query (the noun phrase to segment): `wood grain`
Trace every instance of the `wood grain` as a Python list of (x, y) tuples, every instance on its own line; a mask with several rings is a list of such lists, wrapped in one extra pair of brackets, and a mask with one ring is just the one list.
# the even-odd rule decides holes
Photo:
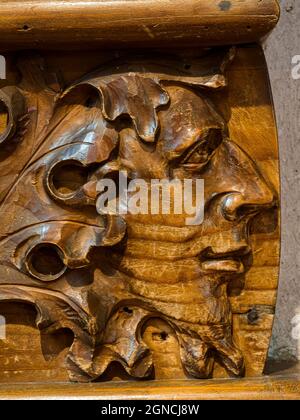
[(294, 368), (280, 372), (273, 376), (267, 376), (263, 378), (253, 378), (241, 380), (213, 380), (207, 381), (163, 380), (136, 383), (132, 382), (91, 384), (84, 385), (74, 384), (56, 384), (48, 385), (44, 384), (0, 385), (0, 399), (39, 399), (43, 400), (56, 399), (108, 400), (163, 400), (167, 399), (174, 400), (196, 400), (200, 401), (207, 400), (300, 400), (300, 380), (299, 365)]
[(219, 0), (146, 0), (136, 1), (120, 0), (112, 2), (95, 0), (78, 1), (52, 1), (48, 2), (36, 0), (17, 1), (13, 0), (5, 0), (0, 3), (0, 49), (41, 48), (79, 48), (84, 44), (85, 48), (100, 47), (114, 47), (119, 48), (131, 46), (139, 47), (156, 46), (178, 46), (231, 44), (256, 41), (267, 34), (277, 23), (279, 15), (279, 7), (276, 0), (248, 0), (242, 2), (238, 0), (223, 1)]
[(53, 336), (46, 335), (41, 335), (35, 326), (36, 311), (31, 307), (27, 305), (13, 303), (7, 304), (0, 304), (0, 313), (5, 314), (6, 322), (6, 340), (0, 340), (0, 383), (43, 381), (49, 382), (54, 381), (64, 382), (68, 380), (67, 374), (64, 368), (64, 360), (67, 349), (70, 345), (71, 341), (67, 333), (63, 332)]
[[(27, 255), (24, 251), (24, 242), (16, 254), (23, 265), (12, 275), (9, 269), (16, 261), (15, 256), (7, 265), (6, 260), (18, 242), (16, 236), (2, 258), (5, 265), (3, 283), (11, 282), (34, 286), (43, 284), (44, 291), (52, 296), (46, 307), (58, 297), (53, 292), (62, 292), (77, 301), (83, 285), (85, 289), (79, 299), (81, 305), (90, 287), (90, 305), (88, 309), (93, 314), (97, 309), (97, 296), (108, 296), (108, 301), (116, 294), (120, 294), (117, 285), (123, 277), (139, 294), (156, 306), (160, 290), (166, 290), (164, 299), (170, 300), (167, 309), (172, 316), (177, 310), (171, 299), (184, 303), (197, 300), (199, 294), (174, 288), (178, 271), (191, 277), (195, 262), (183, 265), (174, 260), (174, 253), (189, 252), (182, 238), (184, 233), (169, 239), (166, 245), (154, 235), (158, 235), (165, 240), (170, 237), (170, 231), (180, 224), (179, 217), (167, 219), (168, 229), (157, 233), (145, 218), (140, 221), (128, 218), (128, 234), (127, 251), (118, 262), (118, 252), (94, 254), (92, 259), (95, 265), (102, 263), (93, 271), (77, 270), (74, 260), (79, 257), (65, 259), (72, 273), (59, 273), (57, 284), (51, 273), (38, 275), (26, 261)], [(264, 58), (259, 46), (252, 45), (238, 48), (235, 59), (226, 72), (228, 87), (224, 89), (205, 89), (205, 97), (212, 102), (216, 111), (227, 124), (231, 140), (246, 152), (265, 179), (264, 194), (273, 189), (275, 196), (279, 190), (277, 136)], [(252, 249), (252, 258), (246, 271), (237, 282), (232, 282), (229, 298), (233, 315), (232, 323), (234, 340), (244, 357), (247, 376), (261, 375), (264, 367), (274, 314), (278, 280), (279, 236), (277, 209), (272, 207), (265, 212), (260, 213), (253, 219), (250, 229), (249, 243)], [(110, 69), (115, 53), (83, 52), (84, 59), (79, 60), (76, 52), (61, 53), (53, 52), (44, 53), (45, 61), (47, 88), (43, 85), (37, 90), (23, 81), (21, 86), (29, 103), (36, 107), (38, 103), (44, 114), (38, 120), (35, 113), (29, 114), (29, 124), (20, 125), (18, 117), (12, 123), (20, 129), (12, 132), (12, 140), (16, 132), (22, 135), (12, 154), (7, 154), (0, 169), (1, 177), (0, 190), (4, 198), (17, 175), (22, 171), (23, 165), (38, 145), (38, 139), (44, 139), (45, 131), (36, 136), (31, 130), (46, 129), (44, 122), (50, 119), (47, 107), (52, 107), (52, 100), (64, 90), (78, 79), (97, 67)], [(52, 339), (43, 334), (43, 345), (39, 341), (39, 334), (34, 328), (35, 313), (18, 304), (4, 304), (1, 312), (8, 320), (8, 338), (0, 348), (0, 379), (2, 383), (27, 382), (66, 382), (65, 358), (69, 342), (66, 333)], [(55, 192), (41, 193), (45, 187), (36, 181), (43, 171), (44, 164), (35, 172), (29, 171), (30, 181), (18, 190), (18, 201), (12, 193), (4, 208), (2, 229), (4, 238), (28, 225), (30, 229), (37, 216), (45, 227), (50, 218), (63, 216), (64, 221), (73, 220), (60, 239), (59, 246), (69, 255), (77, 242), (68, 240), (75, 232), (80, 222), (96, 224), (102, 229), (99, 218), (75, 203), (71, 213), (66, 203)], [(151, 352), (155, 367), (154, 377), (158, 379), (185, 378), (186, 374), (181, 362), (180, 347), (176, 328), (158, 317), (147, 324), (141, 332), (144, 342)], [(206, 65), (206, 76), (197, 73), (204, 65), (206, 52), (201, 50), (196, 58), (193, 51), (179, 51), (169, 83), (177, 77), (183, 85), (189, 76), (193, 83), (206, 84), (217, 69)], [(73, 104), (71, 95), (69, 105), (55, 120), (61, 131), (49, 137), (52, 145), (45, 147), (42, 156), (46, 155), (66, 131), (77, 128), (72, 115), (79, 105), (81, 117), (85, 115), (83, 106), (77, 104), (79, 96)], [(160, 170), (161, 166), (152, 164), (151, 155), (144, 156), (134, 163), (137, 172), (145, 176), (143, 170)], [(59, 188), (76, 188), (81, 179), (80, 173), (70, 171), (60, 181)], [(112, 371), (101, 376), (100, 380), (125, 380), (130, 376), (118, 364)], [(136, 326), (129, 322), (127, 329), (118, 327), (117, 319), (108, 324), (108, 330), (122, 335), (125, 331), (131, 337), (136, 336)], [(12, 84), (20, 83), (19, 71), (12, 64), (17, 58), (8, 54), (8, 81)], [(226, 247), (230, 242), (232, 224), (224, 226), (222, 217), (216, 224)], [(190, 95), (194, 88), (178, 88), (177, 83), (167, 90), (175, 104), (178, 95)], [(157, 85), (148, 98), (148, 105), (154, 106), (162, 75), (155, 70), (151, 76)], [(144, 142), (151, 141), (147, 123), (135, 126)], [(128, 277), (128, 266), (132, 273), (141, 273), (141, 265), (134, 259), (137, 253), (142, 263), (145, 283), (138, 282), (134, 275)], [(62, 311), (62, 302), (56, 308), (52, 306), (50, 312), (59, 322), (69, 313)], [(228, 377), (229, 373), (217, 361), (212, 375), (217, 378)], [(93, 244), (91, 230), (79, 240), (82, 249)], [(125, 322), (124, 316), (131, 314), (132, 308), (128, 303), (120, 308), (119, 319)], [(136, 58), (125, 51), (118, 51), (119, 61), (127, 62)], [(157, 67), (163, 51), (148, 51)], [(136, 108), (128, 100), (131, 93), (125, 97), (130, 116), (135, 114)], [(170, 127), (164, 110), (159, 115), (163, 127)], [(209, 230), (203, 237), (207, 246), (211, 244), (212, 236)], [(50, 235), (56, 234), (64, 223), (55, 223)], [(28, 299), (35, 303), (42, 299), (40, 294)], [(208, 178), (208, 183), (216, 192), (217, 184)], [(224, 83), (222, 73), (212, 80)], [(110, 284), (113, 290), (101, 290), (103, 284)], [(37, 102), (36, 91), (42, 92), (44, 97)], [(15, 294), (15, 285), (9, 299), (21, 298)], [(167, 276), (162, 276), (162, 267), (168, 267)], [(99, 269), (106, 259), (106, 268), (104, 272)], [(132, 150), (130, 143), (123, 153), (128, 153)], [(191, 103), (199, 99), (187, 96)], [(188, 101), (183, 99), (179, 104), (183, 107)], [(89, 159), (94, 159), (96, 153), (89, 153)], [(127, 139), (128, 133), (125, 129), (123, 140)], [(88, 264), (84, 255), (80, 262)], [(187, 325), (178, 324), (180, 331)], [(47, 206), (39, 204), (41, 198)], [(57, 240), (57, 236), (51, 237), (52, 242)], [(91, 287), (91, 277), (96, 285)], [(22, 142), (22, 136), (26, 136), (26, 142)], [(157, 257), (160, 262), (153, 265)], [(113, 278), (117, 270), (119, 277)], [(56, 157), (60, 162), (63, 155)], [(28, 348), (27, 335), (31, 344)], [(36, 56), (30, 65), (36, 63)], [(18, 67), (24, 71), (25, 65)], [(23, 350), (16, 353), (17, 347)], [(42, 234), (37, 232), (35, 238)], [(174, 68), (178, 74), (174, 76)]]

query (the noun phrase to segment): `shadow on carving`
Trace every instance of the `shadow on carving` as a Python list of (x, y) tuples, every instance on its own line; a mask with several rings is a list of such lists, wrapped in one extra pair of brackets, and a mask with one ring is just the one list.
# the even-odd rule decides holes
[[(114, 377), (144, 379), (185, 376), (200, 378), (212, 378), (216, 359), (231, 376), (244, 376), (244, 357), (233, 337), (232, 315), (229, 297), (239, 295), (244, 288), (245, 276), (252, 264), (252, 253), (248, 229), (266, 232), (275, 229), (274, 216), (275, 194), (250, 157), (231, 138), (226, 122), (208, 96), (208, 92), (226, 87), (225, 69), (234, 60), (234, 49), (212, 51), (188, 65), (170, 60), (119, 62), (111, 63), (108, 68), (97, 70), (66, 89), (54, 89), (43, 72), (42, 59), (25, 60), (22, 66), (23, 80), (17, 90), (20, 100), (15, 104), (6, 100), (11, 120), (8, 131), (1, 139), (3, 150), (10, 145), (17, 133), (22, 141), (17, 150), (18, 164), (7, 177), (0, 208), (1, 223), (0, 274), (5, 272), (0, 281), (0, 300), (26, 302), (36, 306), (38, 312), (37, 325), (43, 332), (52, 334), (61, 329), (70, 329), (75, 336), (65, 362), (71, 381), (88, 381)], [(202, 224), (190, 226), (185, 223), (187, 214), (116, 214), (100, 215), (95, 208), (100, 195), (97, 185), (101, 179), (115, 179), (125, 170), (130, 180), (141, 178), (148, 184), (152, 179), (191, 180), (203, 179), (205, 184), (205, 216)], [(21, 132), (18, 126), (24, 112), (29, 124)], [(122, 372), (115, 366), (122, 366)]]

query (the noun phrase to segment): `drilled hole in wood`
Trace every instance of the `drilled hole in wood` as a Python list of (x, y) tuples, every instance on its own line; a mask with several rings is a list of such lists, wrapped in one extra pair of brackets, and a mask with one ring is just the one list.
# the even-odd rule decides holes
[(254, 308), (250, 310), (247, 315), (248, 322), (251, 324), (253, 324), (259, 320), (259, 314), (256, 308)]
[(124, 307), (123, 309), (123, 313), (124, 312), (128, 314), (132, 314), (133, 313), (132, 309), (128, 308), (129, 307)]
[(185, 70), (190, 70), (191, 68), (191, 64), (185, 64), (184, 67)]
[(4, 103), (0, 101), (0, 137), (6, 130), (8, 125), (9, 117), (8, 109)]
[(89, 96), (85, 103), (85, 106), (89, 108), (92, 108), (96, 106), (99, 101), (99, 97), (95, 94), (90, 96)]
[(51, 182), (55, 190), (61, 195), (68, 195), (73, 193), (82, 187), (87, 182), (88, 178), (88, 170), (76, 162), (70, 162), (60, 165), (53, 170), (51, 177)]
[(51, 281), (57, 278), (62, 275), (66, 268), (62, 260), (61, 251), (55, 245), (51, 244), (41, 244), (34, 247), (30, 252), (27, 258), (27, 264), (28, 270), (33, 276), (45, 281)]

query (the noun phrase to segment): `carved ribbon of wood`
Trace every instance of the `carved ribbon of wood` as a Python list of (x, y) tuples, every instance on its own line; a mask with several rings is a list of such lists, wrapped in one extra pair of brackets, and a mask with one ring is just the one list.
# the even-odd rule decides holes
[[(19, 86), (1, 90), (0, 99), (8, 109), (7, 131), (1, 137), (1, 170), (2, 182), (0, 216), (0, 301), (28, 301), (38, 309), (37, 327), (51, 333), (61, 328), (69, 328), (74, 334), (74, 340), (67, 357), (67, 366), (71, 381), (86, 381), (96, 379), (104, 373), (111, 362), (118, 361), (132, 377), (145, 378), (151, 374), (153, 367), (152, 354), (143, 339), (144, 326), (152, 318), (161, 318), (175, 331), (179, 344), (182, 364), (189, 375), (199, 378), (210, 377), (216, 358), (234, 375), (242, 375), (244, 367), (243, 356), (232, 340), (231, 310), (227, 294), (227, 286), (250, 266), (251, 256), (248, 234), (249, 222), (260, 210), (274, 205), (274, 194), (248, 155), (229, 138), (226, 123), (208, 99), (206, 92), (226, 86), (224, 70), (234, 57), (234, 50), (212, 52), (194, 61), (192, 69), (187, 69), (175, 60), (158, 60), (136, 59), (125, 63), (116, 62), (87, 76), (67, 89), (54, 89), (47, 85), (43, 61), (38, 57), (22, 60), (20, 66), (23, 78)], [(116, 178), (116, 174), (126, 170), (130, 179), (205, 179), (205, 221), (200, 226), (186, 226), (185, 215), (100, 215), (95, 207), (98, 198), (97, 183), (102, 178)]]

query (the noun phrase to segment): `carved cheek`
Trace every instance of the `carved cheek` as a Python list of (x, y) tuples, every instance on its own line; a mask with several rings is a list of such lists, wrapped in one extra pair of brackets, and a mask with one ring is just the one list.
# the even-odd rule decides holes
[(155, 149), (155, 145), (145, 144), (139, 139), (135, 131), (131, 129), (125, 129), (120, 134), (120, 144), (119, 155), (121, 162), (121, 167), (128, 171), (128, 176), (131, 178), (156, 179), (166, 178), (168, 175), (167, 162)]

